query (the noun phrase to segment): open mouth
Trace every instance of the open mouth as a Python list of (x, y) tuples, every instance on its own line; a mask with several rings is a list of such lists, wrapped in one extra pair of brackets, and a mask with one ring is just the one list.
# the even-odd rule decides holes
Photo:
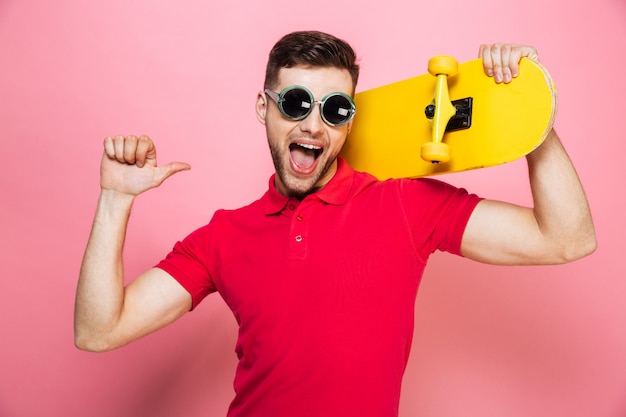
[(289, 148), (290, 149), (291, 159), (295, 169), (299, 172), (304, 173), (308, 173), (314, 169), (316, 162), (323, 151), (322, 147), (309, 144), (297, 143), (292, 143)]

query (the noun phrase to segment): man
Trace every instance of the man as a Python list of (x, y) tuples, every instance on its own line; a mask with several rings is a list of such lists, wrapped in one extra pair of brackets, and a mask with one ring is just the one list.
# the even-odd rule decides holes
[[(414, 300), (427, 257), (436, 250), (443, 250), (483, 262), (508, 265), (564, 263), (595, 251), (595, 234), (586, 198), (576, 173), (554, 130), (549, 134), (543, 145), (527, 157), (535, 207), (529, 208), (486, 200), (433, 179), (378, 181), (370, 175), (353, 171), (338, 155), (351, 128), (354, 109), (352, 101), (359, 70), (352, 47), (333, 36), (317, 32), (296, 32), (283, 37), (270, 52), (264, 90), (257, 95), (256, 117), (264, 125), (276, 171), (264, 197), (238, 210), (218, 210), (209, 224), (190, 234), (162, 261), (124, 287), (122, 248), (133, 198), (190, 166), (180, 162), (157, 167), (155, 146), (147, 136), (105, 138), (101, 170), (101, 193), (91, 235), (84, 256), (77, 292), (75, 318), (75, 338), (78, 348), (97, 351), (114, 349), (169, 324), (193, 308), (209, 293), (219, 292), (233, 312), (240, 326), (236, 350), (239, 360), (235, 381), (236, 394), (228, 416), (395, 416), (398, 412), (400, 385), (412, 341)], [(537, 52), (533, 47), (497, 44), (480, 47), (486, 72), (498, 82), (512, 82), (522, 55), (537, 60)]]

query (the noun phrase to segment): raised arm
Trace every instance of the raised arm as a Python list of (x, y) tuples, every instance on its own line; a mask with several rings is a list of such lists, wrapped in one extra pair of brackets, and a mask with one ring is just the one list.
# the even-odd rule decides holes
[(148, 137), (120, 136), (113, 138), (105, 138), (104, 151), (101, 163), (101, 191), (95, 217), (81, 267), (76, 295), (74, 323), (75, 327), (75, 345), (82, 350), (101, 351), (110, 350), (128, 343), (173, 321), (188, 311), (191, 305), (191, 297), (180, 284), (164, 271), (154, 268), (146, 271), (125, 287), (122, 253), (130, 211), (135, 197), (149, 189), (156, 187), (173, 174), (190, 168), (187, 163), (176, 162), (158, 167), (156, 161), (156, 150), (153, 143)]
[[(556, 132), (552, 130), (542, 145), (527, 156), (530, 183), (533, 199), (533, 208), (528, 208), (502, 202), (486, 200), (479, 203), (469, 221), (463, 238), (461, 252), (465, 257), (486, 263), (514, 265), (547, 264), (558, 264), (572, 261), (592, 253), (596, 248), (596, 240), (592, 218), (586, 196), (576, 171)], [(538, 61), (536, 49), (527, 46), (495, 44), (482, 46), (480, 52), (484, 62), (486, 73), (494, 76), (496, 82), (510, 82), (517, 74), (519, 60), (523, 55)]]

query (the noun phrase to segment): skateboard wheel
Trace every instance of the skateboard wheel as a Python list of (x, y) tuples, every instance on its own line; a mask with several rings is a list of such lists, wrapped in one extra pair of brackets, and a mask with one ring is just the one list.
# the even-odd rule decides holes
[(437, 143), (433, 142), (429, 142), (421, 145), (421, 156), (423, 160), (436, 164), (441, 162), (442, 163), (449, 161), (451, 158), (450, 148), (448, 144), (441, 142)]
[(429, 60), (428, 65), (428, 69), (429, 73), (435, 76), (440, 75), (444, 75), (451, 76), (455, 75), (458, 71), (458, 62), (455, 58), (448, 56), (435, 56)]

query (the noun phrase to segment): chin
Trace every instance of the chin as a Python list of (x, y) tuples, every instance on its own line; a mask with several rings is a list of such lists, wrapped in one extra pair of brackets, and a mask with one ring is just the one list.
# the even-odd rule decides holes
[(304, 182), (300, 181), (289, 181), (285, 187), (287, 194), (291, 197), (295, 197), (301, 199), (310, 194), (316, 191), (318, 188), (315, 183), (311, 183), (308, 181)]
[(316, 171), (305, 177), (302, 177), (285, 170), (277, 171), (277, 173), (279, 179), (285, 194), (290, 197), (295, 197), (301, 199), (307, 195), (312, 193), (321, 188), (318, 183), (324, 172)]

